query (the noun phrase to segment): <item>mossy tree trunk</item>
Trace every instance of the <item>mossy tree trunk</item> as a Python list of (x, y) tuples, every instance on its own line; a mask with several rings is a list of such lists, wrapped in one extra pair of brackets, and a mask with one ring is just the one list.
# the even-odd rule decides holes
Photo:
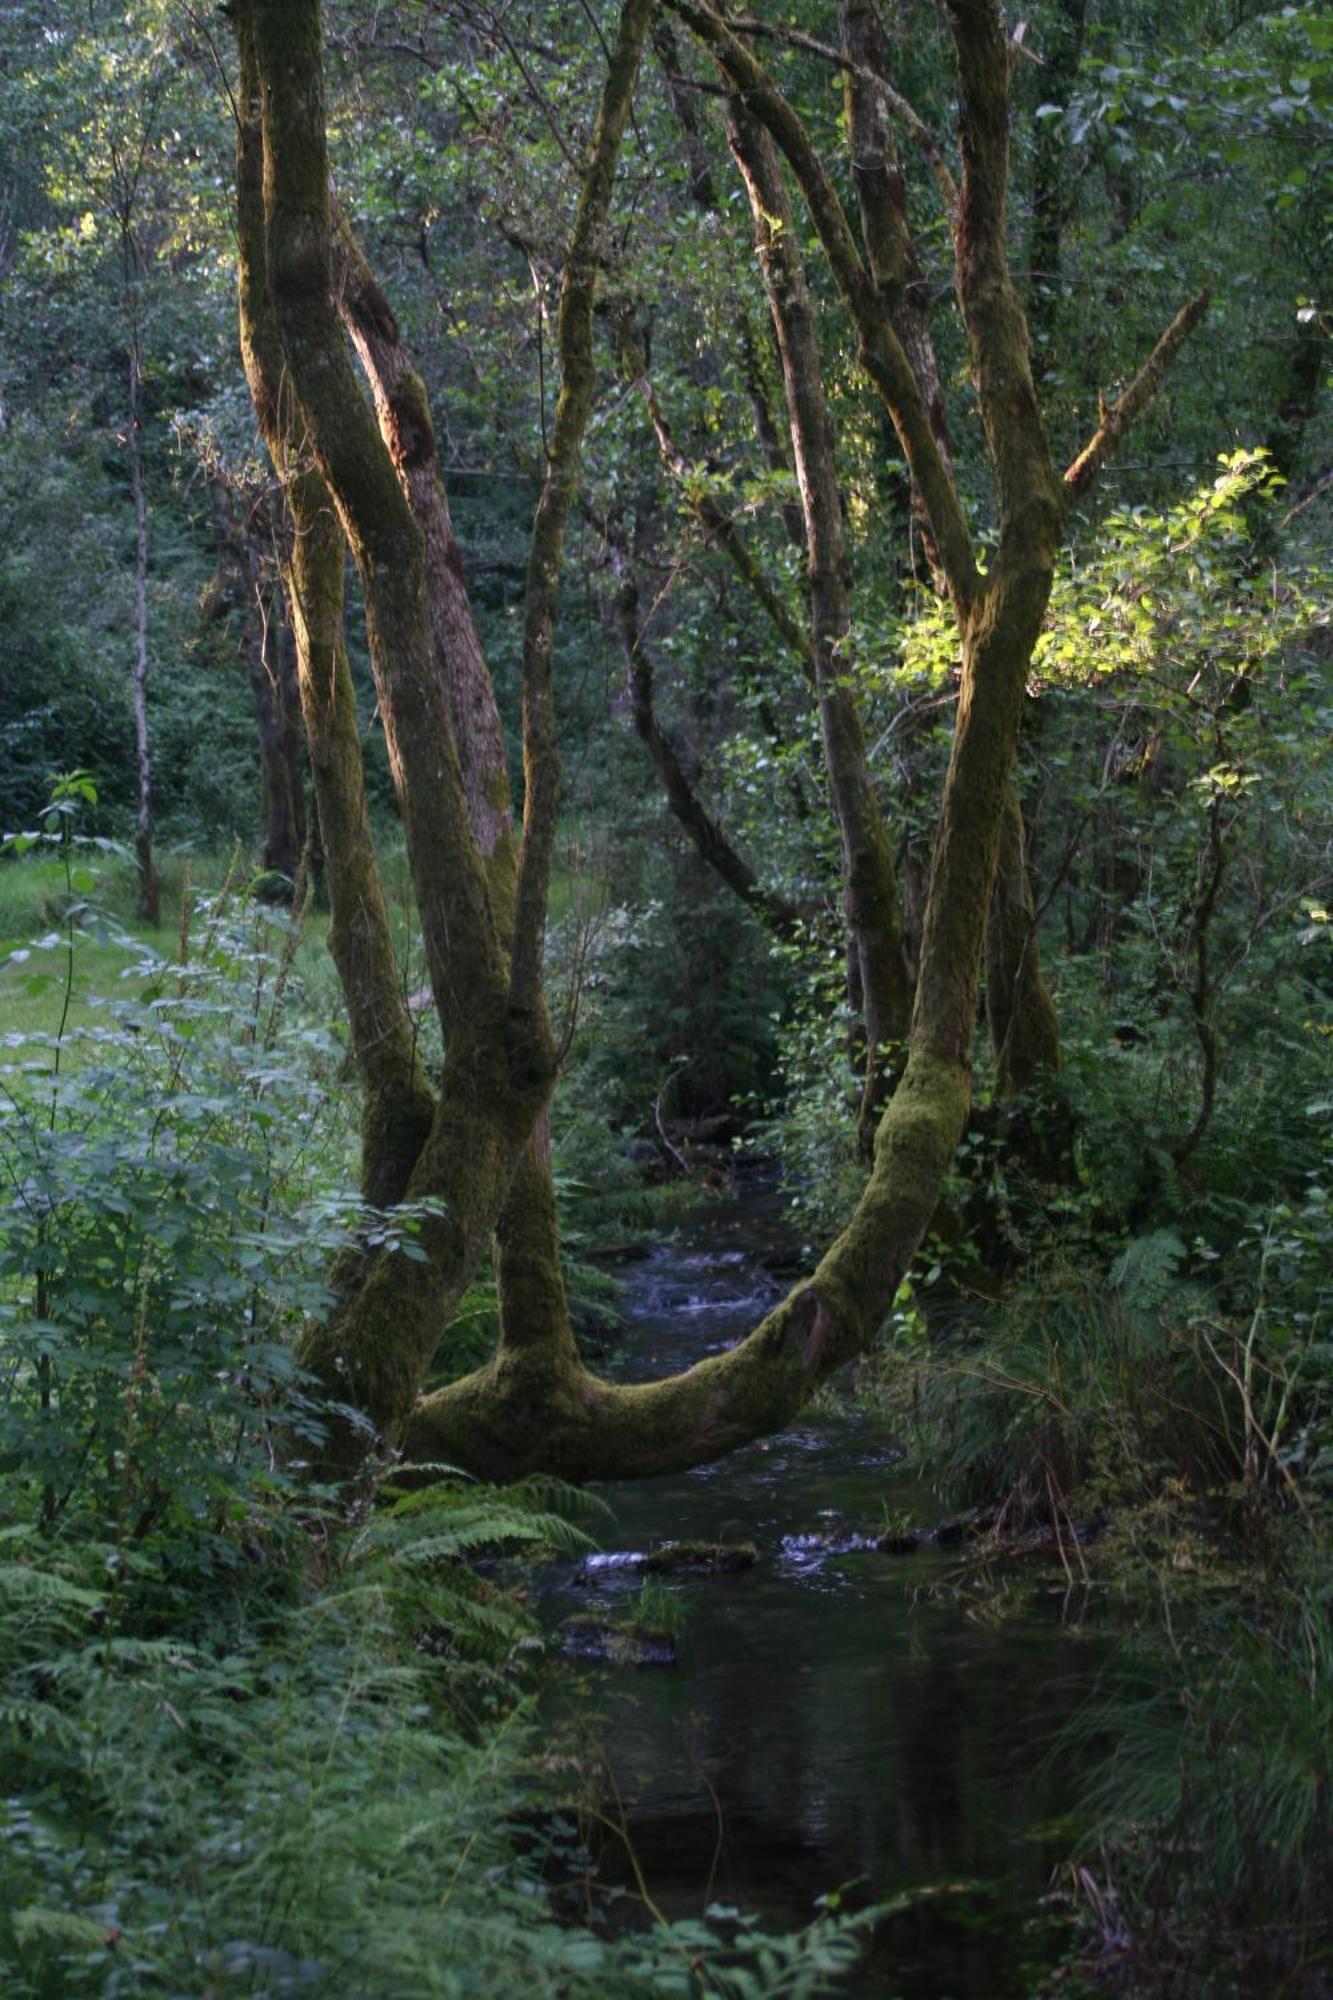
[(728, 87), (772, 134), (798, 181), (857, 325), (863, 361), (892, 418), (924, 506), (955, 609), (962, 663), (955, 731), (932, 858), (917, 987), (904, 1075), (878, 1125), (871, 1175), (851, 1221), (815, 1270), (739, 1345), (665, 1381), (625, 1387), (551, 1361), (539, 1342), (424, 1400), (406, 1434), (410, 1457), (453, 1459), (501, 1476), (539, 1467), (577, 1478), (658, 1473), (715, 1456), (787, 1421), (824, 1379), (868, 1342), (890, 1305), (929, 1218), (966, 1117), (979, 970), (1032, 651), (1039, 636), (1067, 508), (1146, 398), (1201, 305), (1181, 316), (1064, 481), (1052, 466), (1029, 367), (1027, 331), (1005, 252), (1009, 50), (994, 0), (954, 0), (948, 11), (959, 68), (962, 172), (958, 197), (956, 278), (999, 502), (999, 542), (986, 575), (981, 575), (949, 462), (939, 447), (917, 374), (861, 262), (838, 197), (798, 117), (723, 18), (687, 0), (673, 9), (712, 50)]
[[(845, 92), (852, 170), (867, 266), (881, 308), (898, 336), (916, 379), (927, 420), (946, 469), (954, 477), (953, 443), (932, 329), (931, 291), (910, 225), (906, 185), (886, 96), (890, 67), (886, 37), (874, 0), (839, 0), (840, 43), (848, 62)], [(986, 965), (987, 1008), (999, 1094), (1010, 1097), (1060, 1066), (1058, 1015), (1042, 975), (1021, 811), (1013, 784), (1004, 807), (994, 901), (987, 928)], [(934, 541), (929, 514), (918, 486), (912, 482), (912, 502), (936, 590), (947, 595), (950, 581)], [(946, 198), (956, 210), (957, 191), (946, 171), (935, 168)]]
[[(505, 1347), (538, 1337), (572, 1358), (542, 1121), (554, 1074), (554, 1049), (539, 985), (546, 896), (559, 787), (549, 666), (564, 535), (592, 393), (591, 312), (614, 169), (652, 0), (626, 0), (562, 288), (562, 389), (529, 570), (524, 651), (525, 837), (516, 858), (499, 720), (476, 638), (437, 466), (428, 409), (387, 309), (347, 238), (341, 243), (342, 277), (358, 288), (357, 338), (378, 405), (378, 423), (361, 394), (336, 319), (318, 1), (243, 0), (233, 11), (241, 54), (241, 127), (238, 160), (242, 336), (255, 403), (293, 512), (291, 587), (334, 914), (333, 941), (363, 1087), (363, 1186), (369, 1199), (427, 1204), (417, 1260), (381, 1253), (341, 1259), (336, 1310), (302, 1339), (301, 1358), (391, 1442), (400, 1436), (451, 1310), (498, 1226)], [(446, 1056), (436, 1092), (426, 1084), (397, 978), (367, 814), (340, 623), (343, 543), (350, 545), (363, 578), (371, 656)]]
[[(461, 555), (452, 523), (425, 386), (412, 363), (393, 312), (345, 218), (339, 217), (335, 248), (335, 297), (369, 383), (381, 433), (424, 539), (426, 583), (435, 660), (455, 735), (471, 827), (482, 855), (495, 918), (507, 956), (510, 951), (517, 896), (518, 856), (504, 731), (492, 680), (474, 620)], [(496, 1265), (502, 1347), (524, 1344), (539, 1327), (556, 1348), (574, 1351), (560, 1257), (558, 1220), (550, 1167), (548, 1120), (543, 1110), (515, 1170), (513, 1184), (496, 1228)]]

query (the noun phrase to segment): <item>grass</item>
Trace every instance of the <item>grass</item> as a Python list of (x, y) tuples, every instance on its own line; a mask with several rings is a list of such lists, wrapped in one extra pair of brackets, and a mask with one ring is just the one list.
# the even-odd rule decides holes
[[(162, 887), (161, 922), (154, 928), (134, 916), (137, 880), (132, 863), (123, 854), (78, 850), (67, 877), (64, 859), (48, 852), (0, 861), (0, 1039), (55, 1036), (63, 1027), (75, 1037), (64, 1059), (79, 1060), (79, 1034), (106, 1024), (106, 1003), (151, 996), (152, 984), (143, 967), (149, 954), (171, 962), (179, 956), (183, 900), (212, 896), (237, 875), (237, 855), (215, 850), (201, 855), (169, 852), (158, 857)], [(328, 916), (315, 910), (306, 917), (294, 969), (317, 987), (324, 969)], [(71, 886), (76, 917), (75, 967), (66, 1011), (70, 940)]]
[(1097, 1933), (1095, 1948), (1127, 1960), (1136, 1993), (1182, 2000), (1322, 1993), (1333, 1952), (1333, 1620), (1322, 1565), (1284, 1591), (1268, 1587), (1266, 1604), (1228, 1601), (1194, 1617), (1177, 1604), (1175, 1637), (1133, 1644), (1063, 1734), (1056, 1754), (1083, 1758), (1089, 1745), (1109, 1744), (1083, 1801), (1087, 1827), (1072, 1875)]

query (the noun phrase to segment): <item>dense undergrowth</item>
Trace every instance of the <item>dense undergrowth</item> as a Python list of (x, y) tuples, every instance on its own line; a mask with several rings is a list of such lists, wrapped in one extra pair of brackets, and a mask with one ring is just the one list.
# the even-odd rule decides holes
[(0, 1144), (10, 1205), (0, 1264), (0, 1724), (6, 1749), (0, 1821), (0, 1985), (17, 1996), (376, 1994), (807, 1994), (826, 1990), (856, 1956), (859, 1924), (827, 1915), (797, 1937), (766, 1937), (736, 1914), (613, 1937), (562, 1911), (560, 1884), (578, 1871), (578, 1774), (547, 1772), (530, 1704), (544, 1667), (542, 1640), (519, 1598), (475, 1567), (483, 1555), (572, 1552), (596, 1524), (581, 1496), (535, 1483), (498, 1493), (450, 1477), (423, 1493), (357, 1495), (312, 1485), (304, 1459), (324, 1420), (291, 1358), (291, 1331), (323, 1304), (330, 1255), (357, 1236), (417, 1255), (411, 1209), (378, 1215), (344, 1193), (349, 1155), (342, 1052), (310, 1008), (301, 919), (253, 904), (232, 883), (206, 899), (182, 892), (178, 933), (165, 952), (99, 911), (72, 822), (90, 787), (81, 777), (60, 788), (43, 830), (52, 862), (9, 862), (3, 886), (41, 898), (46, 939), (6, 968), (49, 1025), (6, 1032), (0, 1060)]
[[(1066, 1883), (1085, 1917), (1086, 1949), (1078, 1967), (1101, 1991), (1200, 2000), (1223, 1994), (1325, 1996), (1333, 1979), (1333, 1930), (1327, 1856), (1333, 1849), (1333, 1595), (1328, 1564), (1333, 1516), (1333, 1243), (1326, 1003), (1317, 978), (1280, 985), (1268, 960), (1270, 1005), (1236, 1063), (1190, 1171), (1182, 1174), (1141, 1117), (1162, 1053), (1118, 1050), (1073, 1098), (1082, 1112), (1075, 1178), (1045, 1187), (1024, 1168), (1021, 1128), (980, 1129), (963, 1158), (935, 1255), (901, 1305), (859, 1385), (903, 1437), (909, 1456), (951, 1509), (973, 1509), (979, 1528), (959, 1586), (992, 1608), (1023, 1601), (1022, 1553), (1041, 1546), (1064, 1569), (1079, 1616), (1120, 1637), (1058, 1753), (1093, 1769)], [(989, 1271), (974, 1255), (978, 1235), (995, 1245)], [(961, 1249), (951, 1231), (960, 1212), (971, 1221)]]

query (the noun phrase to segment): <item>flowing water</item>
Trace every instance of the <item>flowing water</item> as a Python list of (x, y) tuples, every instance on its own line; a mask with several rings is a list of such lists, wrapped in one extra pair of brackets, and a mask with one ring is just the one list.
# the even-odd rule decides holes
[[(871, 1418), (839, 1410), (816, 1412), (782, 1434), (691, 1473), (602, 1489), (616, 1516), (603, 1556), (555, 1580), (547, 1609), (553, 1617), (619, 1615), (642, 1589), (642, 1571), (624, 1557), (674, 1538), (755, 1542), (759, 1560), (741, 1573), (674, 1572), (663, 1580), (685, 1609), (676, 1665), (584, 1668), (562, 1699), (595, 1733), (614, 1813), (624, 1813), (638, 1866), (657, 1905), (671, 1916), (698, 1915), (710, 1901), (752, 1909), (774, 1928), (809, 1922), (816, 1897), (849, 1885), (860, 1902), (932, 1888), (909, 1915), (884, 1925), (851, 1992), (925, 2000), (998, 2000), (1027, 1993), (1053, 1956), (1055, 1927), (1041, 1900), (1064, 1849), (1057, 1824), (1077, 1782), (1054, 1742), (1094, 1667), (1095, 1644), (1072, 1635), (1062, 1572), (1041, 1570), (1023, 1615), (989, 1620), (974, 1593), (959, 1590), (959, 1550), (930, 1547), (896, 1558), (873, 1547), (891, 1510), (938, 1518), (939, 1506), (904, 1474), (891, 1440)], [(623, 1271), (626, 1326), (615, 1369), (625, 1379), (650, 1379), (735, 1341), (780, 1293), (760, 1258), (775, 1225), (776, 1198), (761, 1189), (719, 1205), (687, 1245), (660, 1247)], [(622, 1844), (609, 1842), (603, 1872), (629, 1881)]]

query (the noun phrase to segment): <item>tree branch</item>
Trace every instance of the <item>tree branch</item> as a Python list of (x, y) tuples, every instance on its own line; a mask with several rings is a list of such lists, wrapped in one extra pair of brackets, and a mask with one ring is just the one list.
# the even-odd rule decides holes
[(807, 628), (793, 615), (757, 563), (735, 520), (701, 484), (693, 467), (678, 444), (644, 366), (643, 356), (627, 327), (621, 326), (619, 342), (622, 364), (640, 394), (655, 435), (663, 465), (678, 484), (686, 503), (709, 537), (724, 551), (810, 682), (814, 683), (816, 668), (814, 645)]
[(369, 818), (352, 680), (343, 639), (344, 538), (323, 480), (309, 459), (300, 412), (289, 385), (284, 386), (285, 359), (269, 292), (262, 181), (263, 165), (259, 79), (248, 18), (238, 10), (237, 232), (239, 309), (242, 355), (261, 431), (286, 495), (294, 535), (283, 565), (332, 906), (329, 943), (343, 993), (363, 1099), (361, 1185), (366, 1198), (379, 1207), (401, 1199), (432, 1120), (434, 1102), (404, 1002)]
[(1001, 554), (1022, 561), (1035, 536), (1044, 541), (1054, 535), (1060, 498), (1031, 372), (1027, 323), (1008, 269), (1006, 240), (1009, 149), (1009, 92), (1010, 46), (997, 0), (944, 0), (956, 53), (960, 96), (959, 123), (962, 178), (955, 245), (957, 297), (972, 348), (979, 404), (998, 485)]
[(1205, 288), (1195, 295), (1175, 316), (1157, 342), (1144, 365), (1114, 406), (1104, 414), (1098, 429), (1064, 473), (1063, 484), (1070, 505), (1089, 489), (1110, 457), (1150, 403), (1181, 346), (1206, 313), (1211, 295)]
[(628, 670), (632, 710), (636, 730), (651, 756), (673, 814), (687, 833), (702, 859), (769, 929), (782, 938), (795, 937), (800, 923), (797, 909), (776, 892), (765, 888), (696, 794), (684, 770), (674, 744), (658, 722), (655, 711), (653, 670), (640, 623), (638, 589), (630, 563), (619, 555), (614, 559), (618, 576), (617, 607)]
[(939, 188), (949, 220), (954, 221), (959, 201), (958, 186), (937, 139), (909, 102), (892, 85), (879, 69), (863, 64), (849, 51), (842, 51), (797, 27), (767, 22), (749, 17), (731, 17), (728, 24), (735, 33), (771, 39), (799, 48), (822, 57), (872, 89), (912, 139), (925, 158)]
[(667, 0), (672, 9), (710, 49), (720, 69), (749, 112), (770, 130), (800, 185), (835, 280), (857, 328), (862, 366), (870, 377), (893, 424), (928, 515), (955, 602), (963, 611), (975, 601), (980, 583), (969, 527), (952, 477), (940, 451), (911, 362), (881, 306), (874, 285), (861, 260), (842, 203), (798, 115), (727, 22), (698, 0)]
[(547, 470), (534, 520), (527, 575), (523, 646), (524, 825), (511, 962), (510, 1009), (525, 1016), (538, 1013), (548, 887), (560, 796), (560, 765), (556, 731), (552, 666), (553, 638), (566, 524), (581, 472), (582, 443), (592, 403), (595, 376), (592, 343), (593, 307), (616, 167), (642, 51), (653, 11), (653, 0), (624, 0), (613, 58), (605, 82), (562, 283), (557, 327), (562, 376)]
[(263, 91), (264, 193), (270, 291), (289, 375), (305, 415), (310, 444), (362, 574), (372, 663), (402, 815), (433, 993), (446, 1036), (462, 1026), (489, 1034), (504, 1002), (503, 957), (468, 812), (452, 727), (433, 655), (426, 596), (423, 538), (345, 347), (333, 303), (322, 45), (319, 0), (254, 0), (255, 45)]

